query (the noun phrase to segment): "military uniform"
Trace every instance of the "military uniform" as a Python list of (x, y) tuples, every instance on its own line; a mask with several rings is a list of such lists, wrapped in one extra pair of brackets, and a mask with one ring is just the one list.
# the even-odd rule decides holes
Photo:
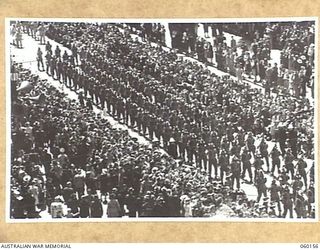
[(280, 166), (280, 157), (281, 153), (280, 152), (277, 148), (276, 146), (272, 149), (271, 153), (272, 163), (272, 167), (271, 172), (273, 175), (276, 167), (278, 168), (278, 172), (279, 172)]
[(257, 189), (258, 194), (257, 199), (258, 204), (263, 194), (265, 198), (267, 196), (266, 189), (266, 179), (263, 172), (261, 168), (260, 168), (256, 170), (255, 179), (255, 184), (257, 188)]
[(251, 157), (252, 157), (250, 152), (248, 150), (244, 150), (241, 156), (242, 166), (243, 166), (242, 177), (243, 179), (245, 176), (247, 170), (249, 175), (250, 181), (251, 183), (252, 181), (252, 176), (251, 161), (250, 163)]
[(239, 159), (235, 156), (232, 161), (231, 165), (231, 169), (232, 177), (231, 176), (232, 184), (232, 188), (233, 190), (234, 182), (235, 180), (236, 182), (236, 186), (239, 191), (240, 187), (240, 179), (241, 171), (241, 167)]

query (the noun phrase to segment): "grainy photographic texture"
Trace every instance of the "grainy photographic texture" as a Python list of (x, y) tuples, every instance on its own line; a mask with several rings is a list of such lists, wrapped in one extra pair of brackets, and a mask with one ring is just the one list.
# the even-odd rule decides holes
[(316, 21), (311, 18), (284, 19), (240, 20), (182, 20), (150, 19), (146, 20), (44, 19), (10, 19), (7, 26), (8, 42), (6, 50), (9, 55), (7, 65), (10, 78), (7, 85), (10, 103), (9, 147), (8, 182), (7, 194), (9, 219), (15, 222), (26, 221), (82, 221), (195, 221), (315, 221), (317, 212), (316, 203), (315, 129), (314, 125), (316, 66)]

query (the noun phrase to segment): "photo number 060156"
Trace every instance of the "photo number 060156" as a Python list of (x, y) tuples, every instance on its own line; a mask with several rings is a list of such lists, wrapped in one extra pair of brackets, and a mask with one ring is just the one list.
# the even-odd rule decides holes
[(134, 19), (110, 20), (94, 19), (16, 19), (6, 19), (7, 118), (7, 218), (8, 222), (129, 221), (296, 221), (316, 221), (318, 217), (315, 123), (316, 96), (314, 91), (317, 73), (317, 20), (309, 18), (267, 19), (203, 19), (198, 20)]

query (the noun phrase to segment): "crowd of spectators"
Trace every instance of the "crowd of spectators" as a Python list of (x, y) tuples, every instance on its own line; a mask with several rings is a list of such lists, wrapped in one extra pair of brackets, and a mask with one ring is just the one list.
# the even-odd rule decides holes
[[(226, 71), (235, 76), (242, 82), (244, 75), (256, 82), (261, 82), (266, 89), (285, 94), (289, 94), (297, 97), (302, 96), (306, 96), (307, 91), (307, 87), (310, 87), (312, 96), (314, 99), (314, 49), (315, 29), (314, 22), (291, 22), (287, 23), (280, 23), (256, 24), (223, 24), (221, 30), (230, 32), (233, 34), (240, 35), (243, 39), (237, 43), (233, 37), (228, 45), (222, 31), (220, 41), (216, 42), (218, 36), (213, 36), (213, 40), (216, 62), (219, 69)], [(271, 50), (280, 50), (280, 66), (276, 63), (271, 63)]]
[[(120, 217), (127, 213), (130, 217), (141, 216), (210, 216), (228, 204), (234, 216), (243, 217), (277, 216), (286, 217), (288, 211), (293, 218), (293, 207), (298, 218), (315, 216), (312, 207), (314, 202), (313, 171), (307, 172), (306, 158), (313, 158), (313, 119), (311, 106), (307, 99), (302, 97), (294, 99), (289, 96), (266, 96), (260, 91), (226, 77), (219, 77), (201, 65), (185, 60), (179, 60), (174, 50), (168, 51), (147, 41), (143, 43), (131, 36), (128, 29), (122, 30), (111, 24), (51, 23), (47, 32), (48, 37), (70, 48), (72, 53), (62, 54), (59, 46), (46, 45), (46, 72), (73, 90), (84, 89), (79, 95), (80, 111), (78, 104), (67, 99), (56, 90), (39, 85), (48, 97), (46, 105), (30, 106), (29, 110), (13, 124), (16, 132), (27, 126), (32, 138), (37, 135), (38, 140), (30, 140), (22, 151), (17, 146), (21, 145), (21, 140), (13, 143), (13, 169), (22, 169), (29, 177), (27, 183), (15, 173), (18, 188), (12, 189), (20, 198), (22, 192), (29, 197), (29, 201), (35, 199), (29, 188), (35, 177), (31, 175), (34, 165), (45, 165), (42, 161), (36, 163), (25, 157), (28, 153), (23, 151), (45, 151), (51, 158), (44, 171), (50, 187), (45, 189), (45, 206), (56, 207), (64, 201), (74, 216), (89, 217), (96, 208), (101, 211), (101, 201), (108, 203), (109, 217), (113, 217), (113, 211)], [(95, 116), (92, 110), (92, 102), (106, 110), (109, 114), (153, 141), (153, 148), (142, 146), (130, 138), (127, 133), (113, 130), (103, 119)], [(249, 200), (241, 189), (240, 178), (257, 187), (258, 197), (256, 201)], [(63, 196), (65, 191), (76, 200), (72, 204), (78, 205), (71, 207)], [(267, 195), (266, 177), (269, 173), (273, 180)], [(159, 153), (158, 149), (161, 144), (169, 155)], [(81, 214), (81, 204), (87, 212)], [(47, 192), (51, 187), (52, 192), (49, 198)], [(102, 195), (96, 197), (98, 189)], [(268, 164), (272, 159), (272, 169)], [(28, 190), (20, 190), (25, 185)], [(39, 127), (44, 131), (38, 133)], [(32, 168), (23, 166), (31, 164)]]
[[(313, 87), (314, 81), (314, 40), (315, 32), (313, 22), (285, 22), (283, 23), (256, 23), (218, 24), (204, 23), (204, 29), (205, 37), (198, 37), (197, 32), (199, 24), (194, 24), (184, 23), (180, 24), (176, 23), (169, 24), (172, 43), (172, 48), (176, 48), (180, 52), (196, 58), (200, 61), (207, 64), (212, 65), (216, 62), (217, 68), (237, 77), (240, 82), (246, 77), (251, 80), (262, 84), (266, 88), (268, 93), (271, 91), (296, 96), (306, 96), (308, 86), (312, 92), (312, 97), (314, 97)], [(153, 24), (129, 24), (130, 26), (138, 27), (142, 36), (159, 37), (158, 39), (153, 38), (152, 41), (164, 45), (165, 43), (165, 32), (164, 27), (159, 24)], [(281, 51), (280, 61), (279, 65), (271, 62), (271, 50), (277, 49)], [(242, 41), (238, 42), (232, 37), (228, 44), (223, 32), (228, 32), (242, 37)], [(161, 30), (152, 27), (161, 27), (162, 36), (154, 35), (154, 30)], [(211, 25), (212, 35), (212, 41), (209, 40), (208, 29)], [(140, 28), (147, 25), (151, 27), (147, 29)], [(147, 30), (143, 33), (141, 30)]]

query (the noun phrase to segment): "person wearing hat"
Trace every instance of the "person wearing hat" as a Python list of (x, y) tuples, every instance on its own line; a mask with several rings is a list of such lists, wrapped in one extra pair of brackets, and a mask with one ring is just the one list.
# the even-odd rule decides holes
[(226, 152), (227, 151), (223, 150), (222, 151), (219, 158), (220, 174), (221, 183), (223, 186), (224, 180), (224, 173), (226, 173), (229, 169), (229, 157)]
[(274, 174), (274, 172), (277, 166), (278, 172), (279, 174), (280, 166), (280, 156), (281, 154), (277, 147), (277, 144), (275, 144), (271, 152), (270, 153), (272, 160), (272, 165), (271, 172), (273, 176)]
[(179, 150), (180, 156), (183, 160), (185, 160), (186, 152), (187, 147), (189, 139), (189, 134), (187, 130), (185, 129), (183, 129), (181, 137), (181, 141)]
[(81, 172), (83, 171), (81, 169), (77, 169), (73, 178), (73, 180), (72, 182), (74, 187), (74, 191), (78, 194), (78, 197), (80, 197), (84, 194), (85, 182), (85, 174)]
[(239, 191), (240, 187), (240, 183), (241, 169), (241, 164), (239, 158), (236, 156), (234, 156), (231, 165), (231, 170), (232, 176), (231, 178), (232, 184), (231, 188), (233, 189), (234, 185), (234, 181), (236, 181), (236, 186)]
[(93, 200), (91, 201), (90, 208), (91, 214), (90, 212), (90, 217), (93, 218), (101, 218), (103, 215), (103, 208), (101, 202), (98, 197), (97, 195), (93, 195)]
[(307, 211), (306, 209), (306, 205), (307, 203), (304, 198), (302, 191), (298, 191), (296, 197), (295, 202), (294, 200), (295, 209), (294, 207), (298, 219), (301, 218), (306, 218)]
[(246, 141), (246, 145), (249, 151), (253, 153), (254, 154), (256, 150), (256, 148), (255, 143), (254, 145), (255, 140), (252, 133), (253, 132), (249, 132), (247, 136), (247, 139), (244, 141)]
[(177, 157), (177, 145), (173, 137), (171, 137), (169, 141), (169, 143), (167, 151), (169, 155), (170, 155), (175, 159), (177, 159), (178, 155)]
[[(293, 161), (295, 158), (292, 153), (291, 149), (289, 147), (289, 150), (288, 148), (284, 157), (284, 159), (286, 171), (288, 174), (290, 171), (292, 180), (294, 179), (294, 168)], [(279, 160), (280, 162), (280, 159)], [(280, 166), (280, 163), (279, 164)]]
[(139, 209), (140, 204), (139, 203), (139, 197), (136, 196), (134, 192), (134, 188), (132, 187), (131, 186), (128, 190), (128, 194), (126, 194), (124, 202), (125, 211), (127, 211), (128, 215), (131, 219), (131, 217), (133, 218), (137, 217), (137, 213)]
[(307, 198), (308, 214), (310, 218), (311, 213), (312, 205), (313, 204), (315, 203), (315, 190), (313, 182), (310, 182), (309, 188), (308, 188), (306, 192)]
[(60, 153), (57, 158), (57, 160), (59, 164), (62, 168), (67, 168), (69, 164), (69, 158), (67, 154), (66, 155), (65, 150), (64, 148), (60, 148)]
[(258, 167), (256, 170), (254, 179), (254, 183), (257, 189), (258, 197), (257, 195), (257, 200), (258, 204), (260, 200), (262, 196), (262, 194), (265, 198), (267, 196), (267, 192), (266, 183), (267, 179), (266, 178), (264, 175), (263, 171), (261, 167)]
[(157, 120), (155, 115), (154, 114), (150, 114), (149, 117), (148, 129), (149, 135), (149, 139), (152, 140), (153, 140), (154, 134), (156, 127)]
[[(38, 47), (37, 56), (37, 66), (39, 71), (44, 71), (43, 55), (42, 51), (40, 47)], [(42, 70), (40, 70), (40, 69), (40, 64), (42, 68)]]
[(293, 218), (293, 194), (291, 193), (288, 185), (286, 185), (283, 190), (281, 194), (282, 198), (281, 200), (282, 202), (284, 211), (282, 217), (285, 219), (289, 210), (290, 218)]
[(278, 207), (279, 217), (281, 217), (281, 210), (280, 197), (281, 187), (277, 184), (275, 179), (273, 179), (271, 185), (269, 189), (270, 193), (270, 199), (272, 204), (277, 204)]
[(62, 195), (64, 200), (67, 201), (70, 199), (71, 194), (75, 193), (74, 192), (74, 189), (72, 187), (72, 183), (73, 182), (69, 181), (65, 184), (67, 185), (62, 189)]
[(298, 173), (300, 174), (304, 181), (305, 190), (308, 186), (307, 179), (307, 175), (306, 171), (307, 165), (306, 161), (301, 157), (303, 156), (299, 156), (298, 158), (297, 169)]
[(150, 192), (145, 195), (144, 195), (141, 208), (139, 215), (139, 217), (153, 217), (153, 215), (155, 204), (154, 196)]
[(269, 172), (270, 171), (269, 166), (269, 157), (268, 148), (268, 144), (266, 143), (264, 138), (263, 137), (259, 145), (259, 150), (262, 157), (263, 158), (265, 159), (267, 166), (267, 172)]
[(79, 200), (79, 214), (80, 218), (88, 218), (90, 217), (90, 213), (91, 197), (87, 194), (85, 194), (81, 196)]
[(194, 156), (197, 161), (197, 154), (196, 150), (197, 146), (197, 138), (196, 134), (192, 133), (189, 138), (189, 140), (187, 146), (188, 155), (188, 159), (190, 162), (194, 162), (193, 161)]
[[(263, 165), (264, 163), (262, 159), (261, 154), (257, 152), (255, 156), (253, 165), (254, 167), (254, 176), (255, 176), (257, 171), (260, 169), (262, 170)], [(255, 177), (252, 178), (255, 179)]]
[(248, 171), (249, 176), (250, 180), (250, 183), (252, 183), (252, 172), (251, 163), (250, 161), (252, 157), (251, 154), (252, 153), (248, 151), (247, 147), (245, 147), (241, 155), (242, 169), (242, 173), (241, 178), (243, 178), (244, 180), (246, 172)]
[[(204, 169), (205, 172), (207, 172), (207, 166), (208, 158), (205, 146), (205, 142), (202, 140), (201, 139), (198, 143), (197, 148), (197, 164), (200, 170)], [(204, 166), (204, 168), (202, 168), (202, 167), (202, 162)]]
[(208, 148), (208, 174), (211, 179), (212, 173), (212, 167), (214, 167), (214, 175), (216, 179), (218, 176), (218, 166), (217, 155), (217, 151), (213, 143), (209, 143)]

